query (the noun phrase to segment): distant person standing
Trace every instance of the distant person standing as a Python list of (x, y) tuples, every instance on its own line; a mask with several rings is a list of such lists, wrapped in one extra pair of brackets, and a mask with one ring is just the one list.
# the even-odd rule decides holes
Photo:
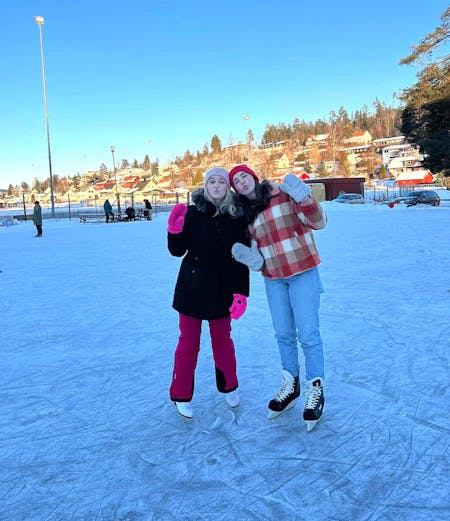
[(152, 220), (152, 206), (148, 199), (144, 199), (144, 205), (145, 203), (144, 212), (144, 216), (146, 219), (147, 220)]
[(114, 219), (114, 214), (112, 211), (112, 206), (108, 199), (106, 199), (103, 206), (106, 218), (106, 223), (110, 222), (109, 221), (109, 217), (111, 216), (113, 221)]
[(33, 218), (33, 222), (36, 227), (37, 231), (37, 233), (34, 237), (42, 237), (42, 209), (39, 203), (39, 201), (35, 201), (34, 205)]

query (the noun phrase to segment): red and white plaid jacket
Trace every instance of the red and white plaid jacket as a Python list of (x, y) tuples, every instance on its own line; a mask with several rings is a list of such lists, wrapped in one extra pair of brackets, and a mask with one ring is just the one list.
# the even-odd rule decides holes
[(268, 206), (260, 213), (249, 227), (250, 238), (257, 241), (258, 249), (265, 260), (261, 271), (264, 278), (277, 279), (287, 278), (313, 268), (321, 262), (314, 239), (312, 230), (323, 229), (326, 225), (326, 215), (317, 200), (311, 196), (305, 202), (297, 203), (288, 195), (280, 190), (279, 185), (274, 185), (270, 197)]

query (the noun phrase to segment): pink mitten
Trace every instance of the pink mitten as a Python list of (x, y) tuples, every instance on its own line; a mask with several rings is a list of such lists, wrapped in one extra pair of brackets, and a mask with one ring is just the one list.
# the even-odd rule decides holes
[(247, 305), (247, 298), (245, 295), (237, 294), (233, 294), (233, 301), (231, 307), (229, 308), (231, 319), (238, 319), (245, 313)]
[(170, 213), (168, 220), (168, 231), (173, 234), (178, 234), (182, 232), (184, 224), (185, 216), (187, 212), (188, 208), (185, 204), (180, 203), (175, 205)]

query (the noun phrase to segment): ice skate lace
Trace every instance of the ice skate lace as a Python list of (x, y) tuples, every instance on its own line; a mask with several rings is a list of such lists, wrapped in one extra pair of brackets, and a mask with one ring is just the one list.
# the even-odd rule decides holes
[(322, 392), (322, 387), (317, 387), (311, 386), (307, 388), (305, 395), (305, 408), (308, 409), (314, 409), (317, 405), (319, 402)]
[(287, 396), (293, 392), (294, 390), (294, 383), (289, 382), (288, 380), (284, 380), (280, 389), (276, 395), (275, 394), (274, 400), (281, 402), (282, 401), (287, 398)]

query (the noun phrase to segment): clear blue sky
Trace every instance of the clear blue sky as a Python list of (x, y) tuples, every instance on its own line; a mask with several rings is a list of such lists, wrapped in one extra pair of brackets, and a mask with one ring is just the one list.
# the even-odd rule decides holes
[(163, 163), (188, 150), (201, 150), (216, 133), (225, 146), (232, 135), (235, 141), (243, 140), (249, 127), (260, 140), (267, 124), (290, 123), (296, 118), (311, 120), (328, 117), (330, 111), (343, 106), (350, 112), (367, 104), (370, 108), (376, 97), (387, 103), (392, 103), (392, 95), (415, 82), (417, 69), (399, 65), (399, 60), (422, 38), (440, 24), (439, 17), (448, 5), (448, 0), (380, 0), (374, 3), (360, 1), (246, 0), (209, 1), (199, 0), (131, 0), (121, 3), (102, 0), (53, 1), (7, 0), (2, 5), (0, 98), (2, 102), (0, 133), (1, 152), (0, 171), (0, 189), (36, 177), (42, 180), (49, 176), (38, 28), (34, 15), (45, 17), (43, 29), (53, 173), (61, 176), (98, 168), (102, 162), (112, 168), (110, 145), (116, 145), (116, 163), (123, 159), (142, 161), (146, 154)]

